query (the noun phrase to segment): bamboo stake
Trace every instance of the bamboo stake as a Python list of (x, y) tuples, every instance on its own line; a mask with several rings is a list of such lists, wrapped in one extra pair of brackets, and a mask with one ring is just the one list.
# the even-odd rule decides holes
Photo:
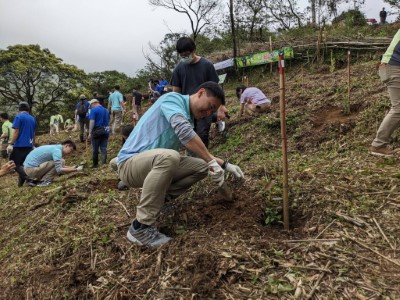
[(288, 190), (288, 166), (287, 149), (286, 126), (285, 98), (285, 83), (284, 74), (285, 76), (284, 67), (284, 54), (282, 50), (279, 54), (279, 62), (280, 84), (280, 108), (281, 128), (282, 144), (283, 166), (283, 216), (284, 226), (285, 230), (289, 230), (289, 213)]
[(89, 162), (89, 148), (90, 142), (88, 137), (86, 134), (86, 162)]
[[(272, 38), (270, 35), (269, 38), (270, 50), (272, 53)], [(270, 68), (270, 73), (272, 73), (273, 65), (273, 64), (271, 61)]]
[(350, 88), (351, 83), (350, 74), (350, 58), (351, 58), (350, 54), (350, 50), (348, 50), (348, 95), (347, 104), (345, 110), (346, 113), (350, 113), (350, 90), (351, 86)]

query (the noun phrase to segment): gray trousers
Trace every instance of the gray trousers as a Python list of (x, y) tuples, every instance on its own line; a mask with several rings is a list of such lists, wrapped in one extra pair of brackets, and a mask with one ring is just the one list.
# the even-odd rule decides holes
[[(25, 173), (31, 178), (37, 180), (50, 180), (50, 181), (58, 175), (57, 171), (56, 173), (55, 165), (53, 160), (49, 161), (48, 161), (41, 164), (37, 167), (24, 167)], [(64, 166), (65, 162), (62, 158), (61, 163), (62, 161), (62, 166)]]
[(117, 111), (113, 110), (111, 115), (112, 119), (112, 134), (119, 133), (122, 122), (122, 111)]
[(391, 135), (400, 125), (400, 66), (388, 65), (381, 65), (379, 68), (379, 75), (382, 82), (386, 84), (391, 102), (391, 107), (388, 113), (384, 118), (378, 130), (375, 138), (373, 142), (372, 141), (372, 146), (376, 147), (380, 147), (389, 144)]
[(122, 163), (119, 169), (119, 177), (124, 184), (130, 187), (138, 188), (142, 187), (142, 194), (137, 209), (136, 218), (139, 222), (147, 225), (151, 225), (155, 223), (161, 209), (164, 204), (165, 196), (169, 194), (174, 197), (181, 195), (186, 191), (195, 183), (206, 177), (208, 173), (208, 165), (204, 160), (197, 158), (182, 156), (175, 150), (165, 149), (155, 149), (145, 151), (134, 156)]

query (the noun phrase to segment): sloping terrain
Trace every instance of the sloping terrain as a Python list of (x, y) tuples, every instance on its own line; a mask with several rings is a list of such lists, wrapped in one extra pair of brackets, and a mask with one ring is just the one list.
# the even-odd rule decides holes
[[(225, 86), (231, 116), (227, 136), (220, 136), (213, 128), (211, 153), (241, 165), (247, 179), (240, 183), (227, 179), (234, 192), (234, 203), (227, 202), (218, 195), (209, 180), (203, 181), (172, 203), (174, 207), (164, 210), (157, 225), (165, 233), (174, 238), (170, 243), (155, 251), (131, 245), (125, 236), (140, 195), (140, 188), (120, 192), (116, 189), (117, 175), (106, 166), (93, 170), (87, 168), (83, 174), (60, 177), (53, 186), (17, 189), (15, 175), (2, 178), (0, 207), (0, 298), (9, 299), (73, 299), (80, 298), (119, 299), (400, 299), (399, 219), (400, 215), (399, 158), (383, 159), (368, 155), (368, 147), (389, 105), (387, 91), (378, 78), (374, 62), (352, 65), (350, 112), (343, 114), (347, 92), (347, 70), (340, 70), (330, 73), (288, 67), (286, 89), (289, 165), (290, 232), (282, 229), (281, 218), (282, 183), (280, 136), (278, 75), (260, 77), (256, 72), (250, 78), (250, 84), (262, 88), (273, 101), (273, 112), (252, 118), (238, 118), (239, 105), (234, 93), (235, 82)], [(83, 144), (78, 144), (80, 151), (69, 163), (91, 160)], [(109, 149), (110, 157), (116, 154), (120, 145), (119, 137), (112, 137)], [(38, 138), (41, 144), (51, 139), (45, 135)], [(400, 145), (396, 133), (393, 144)], [(78, 140), (75, 132), (71, 137)]]

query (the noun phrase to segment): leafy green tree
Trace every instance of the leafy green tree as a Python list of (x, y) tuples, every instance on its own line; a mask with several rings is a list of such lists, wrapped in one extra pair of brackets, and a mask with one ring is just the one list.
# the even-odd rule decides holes
[[(114, 85), (119, 85), (121, 93), (129, 93), (132, 89), (134, 84), (134, 80), (130, 77), (124, 73), (115, 70), (111, 70), (113, 71), (109, 71), (89, 73), (88, 76), (89, 80), (88, 87), (92, 92), (97, 91), (102, 95), (107, 96), (113, 89)], [(92, 96), (90, 92), (90, 97)]]
[[(332, 17), (337, 17), (337, 10), (339, 5), (343, 3), (348, 3), (350, 0), (309, 0), (310, 6), (308, 9), (311, 13), (311, 23), (314, 25), (318, 25), (322, 22), (323, 23)], [(352, 0), (353, 4), (353, 9), (358, 10), (365, 4), (365, 0)]]
[(17, 107), (21, 100), (27, 101), (35, 113), (36, 117), (40, 120), (43, 113), (53, 109), (64, 102), (68, 97), (68, 93), (73, 90), (81, 88), (86, 76), (85, 72), (72, 65), (66, 64), (47, 49), (41, 49), (39, 45), (17, 45), (10, 46), (5, 50), (0, 50), (0, 85), (1, 105), (9, 107)]

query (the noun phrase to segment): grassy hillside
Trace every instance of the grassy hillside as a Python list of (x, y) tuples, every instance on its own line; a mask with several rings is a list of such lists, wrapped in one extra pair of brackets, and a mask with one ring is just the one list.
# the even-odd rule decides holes
[[(130, 244), (125, 236), (140, 195), (139, 188), (121, 192), (116, 189), (117, 175), (106, 166), (95, 170), (86, 169), (82, 175), (61, 176), (53, 186), (38, 188), (16, 188), (16, 175), (2, 178), (0, 208), (0, 298), (9, 299), (85, 298), (114, 299), (306, 299), (400, 299), (399, 219), (400, 215), (399, 158), (385, 159), (368, 155), (368, 147), (390, 103), (386, 89), (379, 81), (375, 61), (352, 66), (350, 114), (343, 114), (344, 100), (347, 96), (347, 70), (338, 70), (332, 73), (296, 68), (287, 68), (287, 116), (289, 159), (289, 188), (291, 231), (285, 231), (281, 225), (280, 208), (282, 193), (278, 73), (261, 78), (257, 72), (250, 75), (250, 85), (259, 86), (273, 101), (273, 112), (252, 118), (238, 118), (239, 105), (234, 93), (236, 82), (228, 82), (225, 87), (231, 118), (228, 122), (228, 136), (221, 136), (213, 128), (211, 152), (240, 165), (247, 177), (244, 183), (227, 179), (234, 192), (234, 203), (226, 203), (218, 195), (208, 179), (200, 183), (174, 202), (174, 209), (163, 213), (157, 225), (164, 232), (174, 238), (170, 243), (157, 250), (144, 249)], [(68, 162), (75, 163), (88, 158), (83, 144), (79, 144), (80, 153)], [(109, 150), (110, 158), (117, 153), (121, 141), (111, 138)], [(49, 142), (49, 136), (40, 136), (39, 143)], [(400, 146), (397, 133), (393, 144)]]

